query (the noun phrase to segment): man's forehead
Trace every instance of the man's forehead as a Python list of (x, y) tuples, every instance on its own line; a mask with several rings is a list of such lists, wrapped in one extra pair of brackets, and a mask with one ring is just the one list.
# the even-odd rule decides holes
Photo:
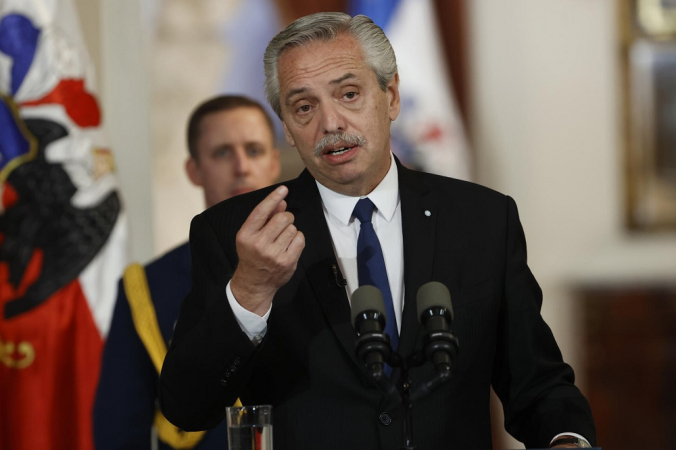
[(262, 122), (266, 122), (266, 117), (263, 111), (257, 107), (249, 105), (242, 105), (231, 108), (218, 110), (210, 112), (204, 115), (203, 123), (207, 120), (211, 122), (245, 121)]
[[(232, 132), (237, 131), (241, 134), (255, 135), (268, 134), (274, 134), (267, 121), (265, 114), (259, 108), (252, 106), (244, 105), (233, 108), (210, 112), (204, 116), (199, 125), (200, 136), (204, 135), (207, 130), (219, 132), (224, 130)], [(236, 129), (230, 129), (236, 123)]]
[(293, 43), (286, 46), (280, 51), (278, 59), (289, 53), (294, 53), (313, 52), (317, 50), (323, 52), (327, 47), (354, 48), (361, 52), (361, 44), (355, 37), (347, 33), (343, 32), (332, 38), (310, 40), (305, 42)]
[[(344, 74), (333, 79), (329, 79), (327, 84), (330, 86), (337, 86), (341, 84), (346, 81), (350, 81), (359, 82), (361, 77), (353, 72), (348, 72)], [(285, 96), (287, 99), (296, 95), (305, 93), (312, 89), (307, 86), (301, 86), (303, 87), (292, 88), (287, 92)]]
[(301, 47), (296, 47), (286, 50), (280, 57), (278, 61), (278, 75), (281, 89), (289, 91), (285, 96), (290, 92), (294, 93), (307, 88), (306, 84), (310, 82), (319, 82), (329, 85), (336, 85), (348, 80), (358, 80), (367, 76), (366, 72), (373, 71), (365, 62), (361, 48), (355, 41), (346, 43), (337, 39), (331, 41), (311, 43)]

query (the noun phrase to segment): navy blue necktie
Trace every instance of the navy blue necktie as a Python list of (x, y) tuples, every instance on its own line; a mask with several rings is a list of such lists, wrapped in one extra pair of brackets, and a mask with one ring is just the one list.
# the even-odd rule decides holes
[[(352, 215), (361, 222), (357, 245), (357, 261), (359, 286), (372, 285), (378, 288), (382, 293), (385, 305), (387, 319), (385, 331), (390, 337), (393, 352), (397, 350), (399, 337), (393, 302), (382, 249), (372, 224), (372, 217), (375, 206), (369, 198), (362, 198), (357, 202)], [(392, 368), (386, 364), (384, 371), (390, 376)]]

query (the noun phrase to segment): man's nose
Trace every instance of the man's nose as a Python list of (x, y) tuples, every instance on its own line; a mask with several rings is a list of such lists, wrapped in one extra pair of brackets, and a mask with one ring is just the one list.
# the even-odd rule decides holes
[(234, 161), (233, 161), (235, 172), (239, 175), (247, 174), (249, 172), (250, 168), (251, 161), (245, 149), (237, 149), (234, 154)]
[(320, 108), (321, 122), (324, 134), (332, 134), (340, 132), (345, 132), (347, 126), (345, 118), (341, 110), (339, 105), (337, 105), (332, 102), (327, 102), (322, 104)]

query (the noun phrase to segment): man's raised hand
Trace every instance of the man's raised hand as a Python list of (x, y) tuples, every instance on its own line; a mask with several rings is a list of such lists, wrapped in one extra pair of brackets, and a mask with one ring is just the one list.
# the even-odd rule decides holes
[(269, 310), (274, 295), (278, 289), (288, 282), (295, 271), (298, 260), (305, 244), (304, 234), (294, 227), (294, 215), (286, 211), (286, 203), (284, 199), (288, 193), (288, 188), (280, 186), (255, 207), (236, 235), (236, 246), (239, 259), (239, 263), (232, 278), (230, 287), (235, 298), (242, 307), (261, 316)]

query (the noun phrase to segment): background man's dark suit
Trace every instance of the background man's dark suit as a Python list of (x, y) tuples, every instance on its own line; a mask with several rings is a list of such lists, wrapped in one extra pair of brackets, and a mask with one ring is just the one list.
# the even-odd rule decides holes
[[(225, 288), (237, 265), (235, 234), (254, 207), (273, 189), (266, 189), (226, 201), (194, 218), (191, 229), (194, 280), (192, 290), (186, 300), (162, 371), (160, 395), (163, 412), (170, 421), (189, 431), (215, 426), (223, 418), (224, 408), (239, 396), (244, 404), (273, 404), (276, 449), (394, 449), (400, 445), (401, 411), (395, 404), (382, 398), (355, 357), (354, 346), (357, 335), (350, 323), (349, 305), (344, 288), (336, 287), (330, 266), (337, 264), (314, 178), (306, 171), (288, 184), (287, 210), (294, 214), (296, 227), (305, 234), (306, 245), (293, 278), (275, 294), (266, 336), (257, 349), (241, 330), (228, 304)], [(477, 185), (399, 168), (399, 184), (404, 245), (405, 296), (399, 351), (404, 355), (421, 346), (422, 333), (416, 315), (416, 292), (427, 281), (440, 281), (450, 289), (456, 313), (452, 330), (460, 341), (460, 351), (454, 363), (452, 380), (431, 395), (417, 402), (414, 409), (415, 443), (422, 449), (491, 447), (489, 388), (491, 382), (505, 405), (507, 430), (528, 446), (547, 447), (551, 439), (560, 432), (576, 432), (595, 443), (595, 432), (588, 404), (573, 383), (573, 372), (563, 361), (550, 330), (540, 317), (542, 293), (527, 265), (525, 241), (515, 204), (510, 198)], [(430, 364), (411, 372), (414, 385), (428, 378), (433, 370)]]
[[(101, 376), (98, 387), (94, 411), (94, 436), (97, 450), (132, 448), (136, 449), (151, 448), (151, 427), (155, 418), (158, 374), (133, 322), (131, 309), (122, 280), (118, 286), (118, 295), (113, 316), (111, 330), (107, 340), (103, 355)], [(147, 281), (161, 334), (168, 347), (179, 313), (181, 303), (189, 291), (191, 282), (190, 266), (191, 262), (189, 245), (185, 243), (144, 267)], [(195, 449), (223, 448), (227, 438), (225, 422), (204, 435)], [(168, 450), (172, 447), (159, 439), (159, 450)]]

